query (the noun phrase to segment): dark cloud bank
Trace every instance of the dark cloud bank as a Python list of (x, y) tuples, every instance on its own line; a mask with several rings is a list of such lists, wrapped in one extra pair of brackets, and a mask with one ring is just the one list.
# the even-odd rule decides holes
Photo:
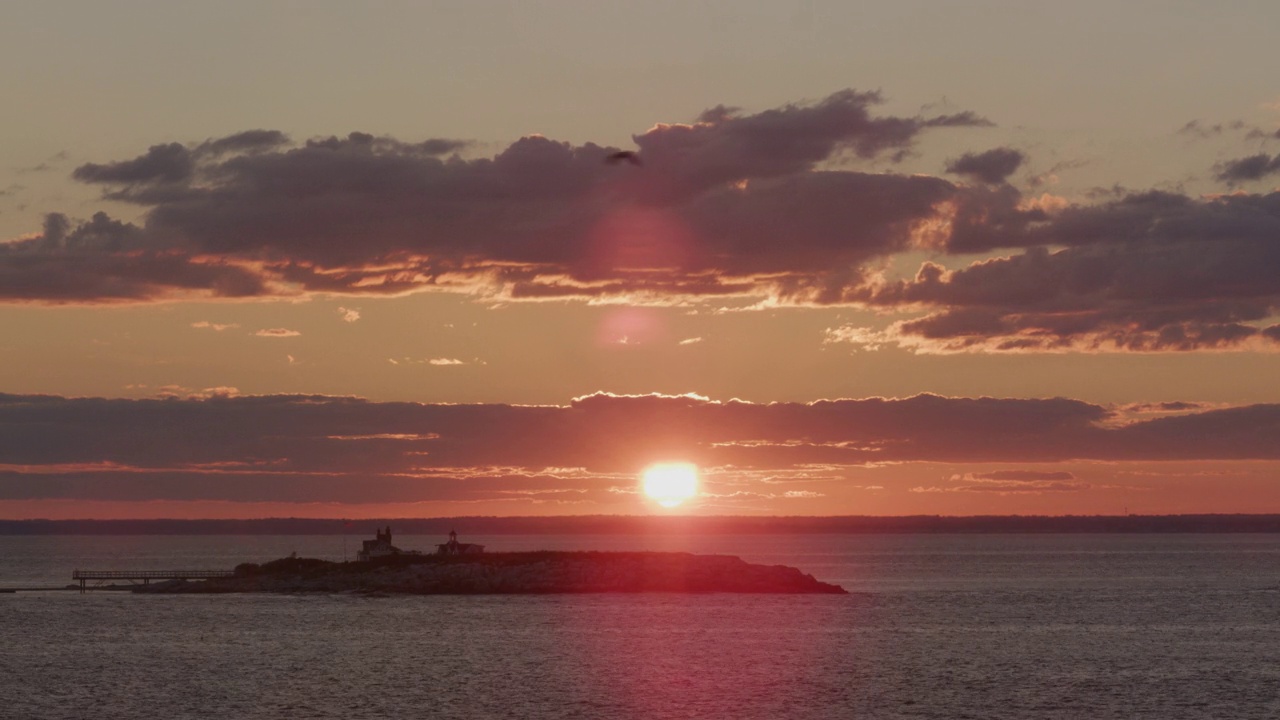
[[(178, 297), (237, 298), (325, 293), (394, 294), (438, 288), (510, 299), (621, 297), (652, 301), (706, 297), (769, 297), (784, 303), (865, 305), (915, 312), (878, 339), (923, 351), (1178, 350), (1279, 347), (1280, 267), (1280, 193), (1197, 197), (1161, 192), (1133, 193), (1092, 205), (1026, 196), (1007, 182), (1029, 159), (1011, 147), (964, 154), (947, 167), (968, 182), (868, 170), (868, 162), (891, 163), (909, 154), (923, 133), (991, 124), (973, 113), (932, 117), (879, 115), (877, 94), (846, 90), (814, 103), (789, 105), (753, 114), (719, 105), (689, 124), (660, 124), (633, 138), (642, 166), (604, 162), (617, 148), (525, 136), (491, 157), (465, 157), (466, 142), (439, 138), (416, 143), (361, 133), (296, 143), (278, 131), (254, 130), (198, 143), (156, 145), (134, 159), (81, 165), (73, 177), (102, 188), (104, 197), (140, 206), (144, 221), (127, 224), (100, 213), (81, 223), (51, 213), (39, 234), (0, 245), (0, 300), (12, 302), (142, 302)], [(914, 281), (885, 284), (868, 268), (901, 251), (923, 249), (946, 255), (988, 254), (996, 257), (952, 272), (928, 264)], [(1273, 173), (1274, 158), (1261, 156), (1227, 164), (1218, 172), (1225, 183)]]
[[(917, 397), (766, 404), (716, 402), (688, 397), (595, 395), (577, 399), (568, 406), (429, 405), (314, 396), (223, 397), (198, 400), (73, 399), (48, 396), (0, 396), (0, 500), (55, 498), (119, 500), (158, 499), (353, 503), (531, 498), (595, 501), (634, 484), (635, 473), (652, 461), (679, 458), (750, 475), (894, 462), (1020, 463), (1084, 460), (1280, 460), (1280, 404), (1197, 411), (1120, 425), (1106, 408), (1074, 400)], [(1069, 473), (1017, 470), (976, 474), (974, 481), (1026, 487), (1071, 482)]]
[(1260, 180), (1270, 175), (1280, 175), (1280, 155), (1270, 156), (1264, 153), (1254, 155), (1227, 162), (1219, 166), (1217, 175), (1218, 179), (1232, 184)]
[(972, 178), (984, 183), (995, 184), (1003, 183), (1024, 164), (1027, 158), (1022, 152), (1009, 148), (997, 148), (981, 153), (967, 153), (947, 164), (947, 172)]
[(961, 216), (949, 241), (952, 249), (979, 252), (1014, 247), (1022, 252), (979, 262), (953, 272), (927, 263), (913, 280), (857, 289), (853, 295), (875, 306), (915, 305), (943, 310), (895, 326), (888, 339), (949, 349), (1042, 350), (1073, 349), (1168, 350), (1223, 349), (1254, 341), (1269, 346), (1280, 340), (1280, 325), (1273, 324), (1280, 301), (1280, 194), (1227, 196), (1200, 201), (1176, 194), (1152, 192), (1131, 195), (1099, 205), (1066, 207), (1045, 220), (1032, 220), (1032, 213), (1014, 212), (1003, 219), (988, 217), (975, 224)]

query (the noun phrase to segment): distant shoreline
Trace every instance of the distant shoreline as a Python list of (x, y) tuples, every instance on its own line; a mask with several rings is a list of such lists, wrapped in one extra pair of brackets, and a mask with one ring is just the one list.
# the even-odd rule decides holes
[(771, 516), (601, 516), (394, 518), (351, 520), (292, 518), (272, 518), (245, 520), (0, 520), (0, 535), (362, 535), (379, 526), (393, 524), (402, 535), (443, 535), (454, 529), (464, 529), (468, 535), (730, 535), (807, 534), (1048, 534), (1251, 533), (1280, 533), (1280, 514), (1201, 514), (1191, 515), (1050, 516)]

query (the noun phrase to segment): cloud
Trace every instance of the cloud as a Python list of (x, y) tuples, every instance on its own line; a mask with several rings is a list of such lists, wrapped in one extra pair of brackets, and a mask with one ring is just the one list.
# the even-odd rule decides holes
[[(139, 222), (123, 222), (101, 212), (84, 221), (53, 212), (37, 234), (0, 244), (0, 302), (86, 303), (331, 295), (394, 295), (423, 291), (464, 292), (493, 301), (600, 300), (641, 304), (686, 303), (708, 298), (759, 301), (749, 306), (842, 305), (902, 314), (881, 326), (832, 328), (827, 339), (866, 348), (897, 346), (916, 352), (1139, 352), (1275, 350), (1280, 343), (1280, 245), (1280, 192), (1197, 197), (1172, 192), (1115, 190), (1075, 201), (1048, 195), (1028, 197), (1005, 181), (1026, 164), (1024, 153), (1004, 146), (955, 158), (948, 169), (981, 182), (961, 185), (939, 177), (868, 171), (904, 157), (931, 128), (990, 124), (972, 112), (933, 117), (879, 114), (879, 94), (844, 90), (813, 102), (794, 103), (754, 113), (718, 104), (691, 123), (662, 123), (632, 137), (643, 166), (604, 162), (618, 148), (528, 135), (487, 156), (463, 156), (465, 142), (440, 138), (414, 142), (362, 133), (294, 142), (277, 130), (253, 130), (200, 142), (159, 144), (133, 159), (80, 165), (74, 175), (111, 199), (140, 207)], [(913, 279), (889, 279), (882, 270), (894, 255), (923, 252), (936, 256)], [(1277, 159), (1265, 155), (1225, 164), (1219, 173), (1230, 181), (1268, 172)]]
[(184, 182), (190, 179), (195, 170), (195, 160), (191, 151), (179, 143), (152, 146), (144, 155), (131, 160), (104, 164), (88, 163), (77, 168), (73, 173), (74, 178), (83, 182), (111, 184), (130, 186), (138, 184), (164, 185)]
[(230, 155), (250, 155), (280, 148), (290, 142), (286, 134), (272, 130), (249, 130), (190, 146), (174, 143), (153, 146), (142, 156), (129, 160), (103, 164), (88, 163), (75, 168), (72, 177), (83, 182), (111, 186), (105, 195), (110, 198), (147, 204), (182, 197), (189, 191), (199, 169)]
[(692, 337), (690, 338), (683, 339), (678, 342), (679, 345), (684, 346), (696, 344), (703, 342), (703, 337)]
[(245, 131), (221, 138), (209, 140), (199, 145), (195, 150), (195, 154), (199, 155), (204, 154), (219, 156), (231, 153), (260, 152), (275, 149), (288, 144), (291, 140), (281, 131), (260, 129)]
[(1038, 494), (1046, 492), (1072, 492), (1090, 489), (1092, 485), (1079, 481), (1072, 472), (1060, 471), (1007, 470), (982, 473), (969, 473), (953, 475), (947, 480), (952, 483), (960, 483), (941, 487), (912, 487), (911, 492), (929, 493), (938, 492), (965, 492), (988, 493), (1003, 495), (1022, 494)]
[[(456, 358), (443, 357), (427, 358), (422, 359), (410, 357), (404, 357), (400, 358), (388, 358), (388, 362), (394, 365), (421, 365), (444, 366), (457, 366), (471, 364), (466, 361)], [(476, 364), (485, 365), (484, 361), (476, 359), (472, 361)]]
[(361, 316), (360, 311), (355, 309), (350, 309), (343, 307), (339, 307), (337, 310), (343, 321), (350, 323), (358, 321)]
[(618, 148), (561, 142), (539, 136), (521, 138), (491, 157), (461, 158), (462, 142), (437, 138), (417, 143), (360, 133), (293, 143), (277, 131), (255, 130), (199, 143), (155, 145), (134, 159), (80, 165), (74, 177), (103, 188), (105, 198), (142, 207), (141, 223), (125, 223), (102, 214), (85, 223), (54, 215), (62, 231), (0, 244), (0, 298), (70, 302), (290, 296), (309, 293), (384, 295), (435, 289), (523, 299), (552, 297), (758, 295), (822, 298), (860, 273), (858, 263), (909, 247), (919, 224), (936, 220), (938, 206), (957, 190), (941, 179), (821, 168), (826, 162), (900, 159), (931, 128), (990, 124), (970, 112), (937, 117), (878, 115), (879, 94), (847, 90), (811, 103), (790, 104), (752, 114), (721, 107), (692, 124), (661, 124), (633, 137), (644, 167), (610, 166), (603, 160)]
[(1250, 129), (1247, 123), (1242, 120), (1237, 120), (1219, 123), (1206, 123), (1197, 119), (1189, 121), (1178, 130), (1178, 134), (1191, 136), (1202, 139), (1212, 138), (1233, 131), (1242, 132)]
[(1003, 183), (1025, 163), (1027, 157), (1021, 152), (1015, 149), (1000, 147), (976, 154), (967, 153), (947, 164), (947, 172), (972, 178), (984, 183), (993, 184)]
[(104, 213), (96, 213), (91, 220), (76, 224), (63, 214), (53, 213), (46, 216), (41, 234), (33, 238), (0, 244), (0, 299), (50, 302), (141, 301), (181, 297), (236, 297), (259, 296), (267, 291), (259, 274), (250, 267), (211, 257), (193, 259), (184, 253), (158, 246), (141, 227), (111, 219)]
[(38, 173), (47, 172), (52, 170), (70, 157), (68, 151), (61, 151), (34, 166), (22, 167), (16, 170), (17, 174)]
[(979, 260), (957, 270), (926, 262), (913, 279), (864, 285), (848, 294), (876, 307), (930, 311), (880, 330), (855, 327), (834, 329), (827, 338), (874, 346), (892, 343), (919, 352), (1187, 351), (1192, 350), (1276, 349), (1274, 329), (1280, 309), (1280, 276), (1270, 270), (1280, 265), (1280, 195), (1231, 195), (1196, 200), (1174, 193), (1129, 194), (1095, 206), (1071, 206), (1033, 222), (1015, 208), (1002, 231), (989, 223), (985, 234), (956, 230), (949, 239), (955, 251), (978, 251), (999, 246), (1024, 248), (1021, 253)]
[(296, 337), (302, 335), (299, 331), (283, 328), (272, 328), (268, 329), (260, 329), (253, 334), (258, 337), (281, 338)]
[(1083, 167), (1091, 163), (1086, 159), (1073, 159), (1071, 160), (1066, 160), (1056, 163), (1047, 170), (1028, 179), (1029, 186), (1033, 188), (1038, 188), (1047, 185), (1056, 184), (1059, 180), (1058, 173)]
[(985, 473), (974, 473), (966, 476), (968, 479), (982, 481), (1009, 482), (1028, 482), (1032, 483), (1047, 482), (1061, 482), (1072, 481), (1076, 478), (1072, 473), (1064, 471), (1047, 471), (1009, 470), (1007, 471), (997, 471)]
[(1229, 134), (1241, 135), (1246, 140), (1267, 140), (1280, 138), (1280, 130), (1269, 130), (1237, 119), (1228, 122), (1208, 123), (1197, 120), (1190, 121), (1178, 130), (1178, 134), (1189, 136), (1195, 139), (1205, 140)]
[(1127, 411), (1136, 412), (1178, 412), (1202, 409), (1205, 404), (1183, 401), (1167, 401), (1155, 403), (1139, 403), (1126, 406), (1123, 409)]
[(176, 385), (165, 385), (157, 389), (156, 397), (169, 399), (202, 400), (213, 398), (226, 398), (239, 396), (240, 392), (238, 388), (230, 386), (219, 386), (200, 389), (194, 389)]
[(211, 329), (217, 332), (221, 332), (228, 329), (239, 328), (239, 323), (215, 323), (208, 321), (198, 321), (190, 324), (191, 328), (207, 329)]
[(1223, 163), (1218, 166), (1216, 175), (1218, 179), (1233, 185), (1249, 181), (1261, 180), (1266, 176), (1274, 174), (1280, 174), (1280, 155), (1270, 156), (1264, 153), (1260, 153), (1255, 155)]
[[(847, 473), (870, 464), (927, 461), (958, 463), (1022, 463), (1070, 460), (1280, 460), (1280, 405), (1257, 405), (1209, 410), (1112, 426), (1105, 408), (1071, 399), (1024, 400), (922, 396), (900, 399), (831, 400), (808, 403), (716, 402), (694, 396), (585, 396), (563, 406), (460, 405), (372, 402), (355, 398), (312, 396), (237, 396), (233, 389), (213, 388), (201, 391), (173, 390), (169, 399), (135, 400), (0, 394), (0, 500), (40, 498), (277, 500), (295, 502), (495, 498), (499, 490), (583, 489), (589, 501), (607, 497), (609, 487), (630, 486), (640, 469), (658, 459), (678, 458), (715, 470), (716, 482), (757, 482), (761, 476), (811, 477), (818, 467), (827, 482), (862, 484)], [(947, 486), (1011, 492), (1083, 489), (1083, 484), (1065, 472), (1007, 470), (962, 476)]]
[(632, 137), (647, 168), (664, 181), (646, 188), (649, 192), (672, 198), (720, 186), (746, 178), (761, 179), (791, 175), (809, 170), (839, 151), (868, 159), (884, 154), (901, 155), (926, 127), (990, 124), (974, 115), (956, 115), (933, 118), (874, 117), (870, 109), (881, 102), (879, 93), (844, 90), (813, 104), (793, 104), (752, 115), (742, 115), (734, 109), (720, 106), (703, 113), (696, 124), (660, 124), (641, 135)]
[(1074, 492), (1088, 489), (1090, 485), (1071, 483), (1047, 483), (1030, 485), (1017, 483), (982, 483), (973, 485), (931, 486), (919, 486), (911, 488), (908, 492), (919, 493), (988, 493), (1000, 495), (1016, 495), (1039, 494), (1047, 492)]

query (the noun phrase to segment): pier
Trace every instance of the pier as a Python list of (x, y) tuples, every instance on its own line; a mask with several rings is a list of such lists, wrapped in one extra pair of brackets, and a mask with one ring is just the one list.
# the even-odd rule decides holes
[(104, 581), (121, 580), (134, 584), (141, 583), (146, 586), (153, 580), (203, 580), (217, 578), (230, 578), (236, 576), (233, 570), (112, 570), (106, 571), (74, 570), (72, 579), (78, 581), (81, 594), (89, 590), (88, 582), (93, 581), (100, 586)]

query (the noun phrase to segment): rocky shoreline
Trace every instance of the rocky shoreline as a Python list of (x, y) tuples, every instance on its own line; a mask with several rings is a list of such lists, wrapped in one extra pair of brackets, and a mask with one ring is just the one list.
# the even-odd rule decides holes
[(365, 562), (341, 563), (301, 558), (285, 558), (260, 565), (244, 564), (236, 568), (236, 577), (194, 581), (169, 581), (131, 588), (137, 593), (285, 593), (460, 594), (635, 593), (640, 592), (725, 593), (809, 593), (846, 594), (840, 586), (822, 582), (791, 566), (750, 564), (734, 556), (660, 552), (525, 552), (521, 553), (488, 553), (471, 556), (404, 555)]

